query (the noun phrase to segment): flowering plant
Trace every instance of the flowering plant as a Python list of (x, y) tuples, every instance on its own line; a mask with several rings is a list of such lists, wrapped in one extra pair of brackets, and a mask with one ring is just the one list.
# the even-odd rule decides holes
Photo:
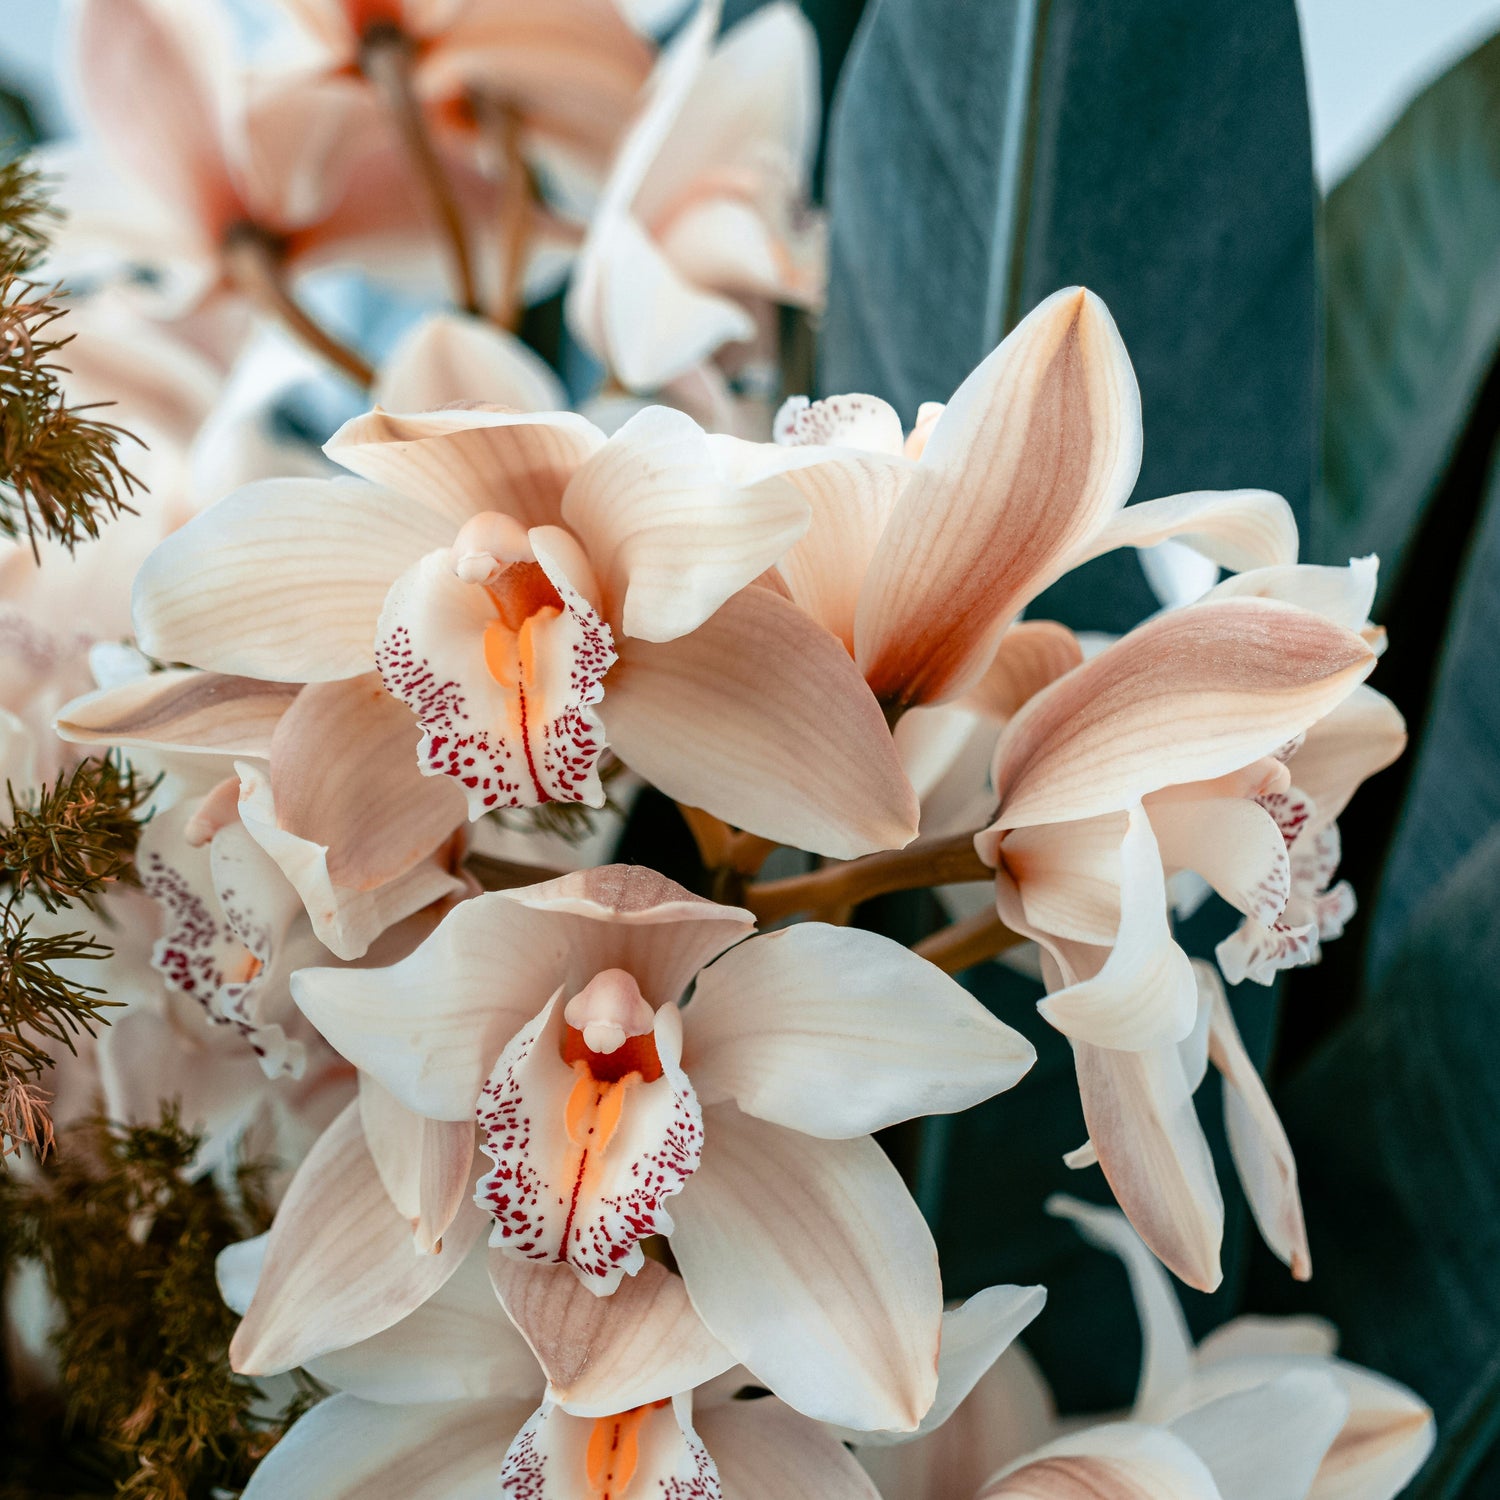
[[(248, 41), (216, 0), (77, 0), (68, 47), (83, 136), (0, 179), (5, 380), (0, 739), (11, 812), (0, 828), (0, 1111), (17, 1409), (62, 1410), (105, 1493), (197, 1496), (999, 1500), (1393, 1500), (1434, 1448), (1433, 1412), (1406, 1384), (1336, 1357), (1327, 1321), (1232, 1313), (1251, 1219), (1282, 1281), (1307, 1282), (1320, 1248), (1265, 1069), (1267, 1021), (1283, 978), (1317, 964), (1358, 910), (1340, 847), (1363, 783), (1403, 755), (1404, 716), (1369, 680), (1387, 647), (1373, 554), (1302, 556), (1308, 498), (1153, 465), (1161, 359), (1130, 289), (1022, 278), (1016, 222), (961, 316), (985, 335), (955, 368), (852, 366), (860, 340), (891, 349), (953, 264), (883, 304), (857, 172), (872, 88), (915, 4), (872, 5), (822, 129), (840, 38), (782, 0), (725, 19), (719, 0), (263, 0)], [(1068, 1334), (1070, 1279), (1024, 1246), (1063, 1219), (1125, 1261), (1145, 1344), (1134, 1404), (1075, 1400), (1076, 1371), (1106, 1357)], [(1089, 580), (1129, 578), (1152, 598), (1122, 620), (1077, 607)], [(1170, 1279), (1220, 1299), (1213, 1332), (1191, 1334)], [(1067, 1140), (1028, 1117), (1026, 1099), (1061, 1101)], [(1016, 43), (1047, 103), (1045, 36)], [(25, 1458), (39, 1486), (65, 1471), (41, 1442)], [(1196, 1105), (1213, 1066), (1224, 1125)]]

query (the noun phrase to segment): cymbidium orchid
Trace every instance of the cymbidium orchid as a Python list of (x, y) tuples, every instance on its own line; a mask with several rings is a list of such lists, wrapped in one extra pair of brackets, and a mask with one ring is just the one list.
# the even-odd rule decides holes
[(807, 206), (808, 183), (817, 140), (819, 92), (814, 34), (799, 10), (782, 0), (756, 10), (715, 44), (720, 0), (704, 0), (665, 54), (651, 83), (649, 101), (622, 144), (585, 240), (568, 300), (569, 326), (625, 388), (655, 393), (696, 372), (701, 381), (709, 361), (728, 346), (747, 346), (766, 328), (777, 304), (812, 307), (822, 299), (823, 228)]
[[(600, 762), (607, 748), (668, 794), (767, 837), (841, 857), (906, 843), (915, 831), (916, 807), (873, 700), (841, 647), (784, 598), (752, 584), (806, 528), (807, 503), (778, 476), (743, 485), (725, 471), (701, 430), (682, 413), (650, 407), (608, 439), (581, 416), (458, 409), (404, 417), (378, 411), (345, 425), (326, 451), (368, 481), (266, 482), (231, 495), (167, 541), (143, 566), (136, 587), (136, 625), (143, 648), (162, 658), (271, 681), (348, 682), (377, 668), (388, 692), (415, 713), (423, 734), (407, 762), (467, 798), (470, 816), (553, 801), (601, 803)], [(370, 746), (359, 750), (365, 776), (405, 774), (378, 767)], [(327, 765), (327, 738), (314, 752)]]
[(1129, 1273), (1145, 1344), (1140, 1379), (1132, 1410), (1120, 1419), (1092, 1425), (1058, 1419), (1044, 1381), (1022, 1349), (1008, 1348), (943, 1425), (905, 1444), (861, 1447), (858, 1455), (887, 1500), (1059, 1500), (1084, 1494), (1106, 1500), (1248, 1500), (1395, 1500), (1434, 1444), (1432, 1413), (1405, 1387), (1335, 1357), (1336, 1332), (1320, 1319), (1240, 1317), (1215, 1330), (1195, 1348), (1171, 1284), (1153, 1257), (1119, 1214), (1059, 1196), (1048, 1207), (1075, 1222), (1088, 1240), (1121, 1256)]
[[(748, 913), (705, 901), (639, 867), (617, 866), (462, 902), (411, 957), (384, 971), (305, 970), (292, 981), (297, 1001), (327, 1039), (431, 1129), (451, 1135), (450, 1160), (466, 1165), (475, 1135), (493, 1164), (475, 1194), (492, 1223), (492, 1242), (528, 1275), (565, 1271), (598, 1296), (623, 1296), (622, 1279), (647, 1269), (646, 1241), (666, 1235), (695, 1310), (717, 1338), (785, 1400), (810, 1414), (856, 1427), (912, 1428), (932, 1402), (939, 1294), (931, 1242), (907, 1192), (867, 1133), (913, 1115), (955, 1110), (1012, 1085), (1031, 1063), (1032, 1050), (937, 969), (878, 936), (812, 924), (742, 942), (753, 929)], [(274, 1281), (242, 1328), (237, 1357), (245, 1369), (263, 1368), (261, 1344), (277, 1343), (276, 1364), (289, 1357), (280, 1331), (295, 1313)], [(308, 1232), (289, 1219), (275, 1230), (290, 1245)]]
[[(1142, 442), (1139, 393), (1123, 343), (1105, 305), (1088, 291), (1070, 287), (1046, 299), (975, 369), (945, 406), (927, 405), (909, 438), (890, 405), (866, 394), (787, 404), (778, 418), (776, 436), (786, 450), (779, 461), (762, 451), (738, 450), (747, 474), (778, 468), (810, 498), (813, 524), (777, 567), (778, 587), (846, 644), (889, 716), (981, 691), (987, 671), (1007, 682), (1015, 667), (1043, 654), (1033, 631), (1055, 625), (1013, 625), (1022, 609), (1061, 574), (1108, 550), (1176, 538), (1234, 569), (1294, 562), (1297, 530), (1285, 501), (1264, 491), (1202, 492), (1125, 505), (1137, 477)], [(1077, 661), (1062, 654), (1052, 675)]]

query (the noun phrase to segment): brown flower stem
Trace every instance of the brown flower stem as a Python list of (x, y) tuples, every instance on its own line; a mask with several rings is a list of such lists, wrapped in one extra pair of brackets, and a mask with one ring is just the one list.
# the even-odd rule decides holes
[(477, 98), (474, 110), (493, 145), (502, 170), (500, 216), (500, 293), (492, 314), (493, 322), (507, 331), (516, 332), (524, 310), (523, 293), (527, 253), (533, 225), (534, 183), (522, 152), (520, 118), (514, 109), (493, 98)]
[(374, 385), (375, 371), (362, 356), (313, 319), (297, 301), (287, 286), (281, 256), (273, 239), (250, 227), (232, 231), (224, 244), (223, 256), (230, 278), (247, 297), (276, 319), (303, 344), (330, 362), (367, 391)]
[(804, 911), (856, 905), (880, 895), (907, 889), (994, 878), (975, 852), (971, 832), (946, 837), (919, 839), (902, 850), (883, 852), (797, 876), (751, 885), (745, 893), (745, 903), (761, 923), (775, 921)]
[(993, 910), (985, 910), (953, 923), (915, 944), (913, 951), (932, 962), (949, 974), (956, 974), (1025, 941), (1024, 937), (1005, 926)]
[(728, 864), (730, 843), (734, 835), (729, 826), (717, 817), (698, 808), (678, 803), (678, 810), (693, 836), (701, 862), (706, 870), (716, 870)]
[(360, 66), (382, 101), (397, 130), (408, 159), (428, 195), (434, 213), (448, 244), (457, 301), (464, 311), (478, 315), (480, 308), (465, 224), (452, 185), (438, 155), (412, 82), (412, 49), (409, 39), (396, 26), (378, 25), (367, 30), (360, 47)]
[(514, 889), (559, 878), (569, 872), (563, 870), (498, 859), (483, 854), (468, 854), (464, 867), (486, 891)]

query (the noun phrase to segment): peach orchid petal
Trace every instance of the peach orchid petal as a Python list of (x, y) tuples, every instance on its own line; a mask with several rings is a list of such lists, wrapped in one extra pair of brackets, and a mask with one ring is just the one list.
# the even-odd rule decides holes
[(987, 831), (976, 838), (976, 848), (986, 862), (1002, 868), (1015, 887), (1028, 928), (1070, 941), (1102, 947), (1112, 946), (1121, 926), (1122, 844), (1130, 821), (1127, 813), (1110, 813), (1091, 818), (1014, 830), (998, 837)]
[(1300, 1282), (1313, 1274), (1293, 1152), (1258, 1071), (1248, 1056), (1221, 986), (1206, 964), (1200, 967), (1213, 989), (1209, 1056), (1223, 1077), (1226, 1132), (1236, 1169), (1260, 1231), (1268, 1246)]
[(964, 706), (995, 719), (1008, 720), (1038, 692), (1082, 662), (1083, 654), (1077, 638), (1069, 628), (1055, 621), (1020, 621), (1005, 633), (987, 669), (962, 699)]
[(595, 1496), (623, 1495), (627, 1489), (693, 1500), (720, 1500), (721, 1492), (714, 1464), (690, 1423), (690, 1398), (681, 1397), (594, 1419), (574, 1415), (546, 1401), (522, 1429), (510, 1447), (498, 1477), (501, 1495), (540, 1500), (575, 1500), (585, 1494), (579, 1480), (589, 1484)]
[(351, 1103), (320, 1138), (292, 1180), (273, 1225), (256, 1294), (230, 1345), (233, 1369), (244, 1374), (268, 1374), (290, 1369), (320, 1355), (383, 1331), (425, 1301), (455, 1272), (483, 1227), (483, 1215), (466, 1206), (451, 1227), (441, 1252), (419, 1256), (411, 1244), (411, 1226), (390, 1202), (365, 1143), (357, 1105)]
[(1283, 745), (1342, 701), (1374, 666), (1374, 654), (1361, 638), (1309, 612), (1265, 599), (1225, 599), (1191, 606), (1153, 618), (1034, 698), (1008, 725), (997, 748), (994, 779), (1001, 805), (997, 828), (1010, 828), (1113, 811), (1163, 787), (1227, 774)]
[(1366, 685), (1361, 685), (1342, 703), (1308, 729), (1303, 745), (1296, 750), (1294, 775), (1297, 788), (1311, 800), (1317, 819), (1311, 831), (1338, 818), (1361, 783), (1396, 760), (1405, 748), (1407, 737), (1404, 719), (1392, 702)]
[(471, 821), (495, 809), (531, 807), (555, 800), (601, 807), (605, 800), (598, 767), (606, 745), (596, 707), (604, 694), (604, 676), (615, 660), (611, 631), (544, 543), (544, 534), (557, 528), (538, 528), (501, 562), (484, 555), (493, 577), (471, 580), (459, 574), (470, 559), (455, 556), (461, 543), (429, 553), (394, 582), (379, 620), (376, 658), (386, 690), (415, 714), (422, 730), (414, 761), (431, 784), (464, 792)]
[(705, 1110), (705, 1146), (700, 1166), (677, 1201), (673, 1249), (695, 1307), (715, 1337), (785, 1401), (812, 1418), (862, 1430), (914, 1431), (935, 1398), (942, 1303), (936, 1253), (928, 1230), (899, 1176), (878, 1146), (867, 1137), (835, 1142), (811, 1138), (745, 1115), (728, 1103)]
[(182, 669), (168, 669), (76, 698), (61, 710), (55, 727), (60, 737), (70, 743), (99, 744), (268, 758), (274, 730), (301, 690), (298, 685)]
[(373, 668), (376, 627), (387, 591), (402, 571), (426, 553), (452, 541), (452, 529), (441, 516), (390, 491), (349, 480), (272, 480), (254, 483), (222, 499), (163, 541), (148, 557), (135, 580), (134, 617), (141, 649), (163, 661), (184, 661), (216, 671), (282, 681), (317, 681), (353, 677)]
[(1078, 1500), (1082, 1496), (1102, 1500), (1223, 1500), (1209, 1469), (1184, 1441), (1161, 1429), (1124, 1423), (1090, 1427), (1052, 1442), (985, 1484), (976, 1500)]
[(368, 1149), (392, 1204), (412, 1226), (416, 1252), (427, 1254), (441, 1248), (442, 1238), (472, 1190), (475, 1179), (475, 1129), (471, 1121), (452, 1122), (427, 1119), (406, 1107), (370, 1074), (359, 1075), (359, 1111)]
[(1178, 800), (1167, 791), (1145, 804), (1166, 870), (1190, 869), (1204, 878), (1232, 907), (1266, 926), (1279, 920), (1287, 905), (1291, 887), (1291, 863), (1286, 840), (1275, 817), (1254, 799), (1197, 798)]
[(1208, 1146), (1198, 1122), (1189, 1085), (1175, 1046), (1129, 1053), (1074, 1042), (1074, 1057), (1085, 1121), (1100, 1164), (1118, 1202), (1153, 1253), (1190, 1287), (1210, 1292), (1223, 1280), (1219, 1257), (1223, 1228), (1223, 1204)]
[(1132, 808), (1119, 849), (1120, 914), (1118, 928), (1103, 964), (1094, 972), (1049, 993), (1037, 1006), (1044, 1019), (1072, 1039), (1099, 1047), (1135, 1051), (1178, 1043), (1191, 1032), (1198, 1013), (1197, 989), (1189, 959), (1172, 938), (1166, 903), (1165, 882), (1158, 850), (1144, 810)]
[(209, 236), (232, 221), (238, 210), (237, 197), (223, 153), (216, 75), (223, 66), (224, 39), (209, 35), (201, 7), (179, 0), (85, 0), (76, 19), (78, 77), (88, 114), (103, 144), (139, 180)]
[(566, 392), (549, 366), (516, 337), (483, 320), (454, 313), (441, 313), (422, 319), (402, 336), (382, 367), (373, 395), (375, 405), (389, 412), (426, 412), (458, 402), (484, 402), (521, 412), (559, 411), (567, 406)]
[(475, 516), (495, 509), (516, 519), (524, 527), (556, 524), (563, 492), (576, 469), (605, 443), (604, 435), (585, 418), (569, 412), (529, 414), (470, 407), (403, 416), (377, 410), (349, 421), (324, 446), (329, 458), (376, 484), (387, 484), (445, 517), (449, 524), (437, 545), (447, 545), (456, 529)]
[(1199, 603), (1242, 597), (1274, 600), (1309, 610), (1353, 632), (1360, 632), (1368, 623), (1378, 582), (1378, 561), (1372, 556), (1353, 560), (1343, 567), (1290, 563), (1281, 566), (1263, 567), (1222, 580)]
[(624, 641), (601, 710), (611, 745), (625, 762), (668, 795), (765, 837), (840, 859), (904, 845), (917, 833), (918, 806), (875, 701), (841, 644), (789, 602), (762, 587), (741, 591), (692, 634), (665, 644)]
[(1192, 1338), (1179, 1300), (1160, 1263), (1121, 1213), (1056, 1193), (1046, 1201), (1046, 1212), (1070, 1221), (1086, 1241), (1119, 1257), (1127, 1272), (1141, 1328), (1143, 1349), (1140, 1373), (1133, 1405), (1136, 1413), (1148, 1421), (1162, 1417), (1193, 1379), (1195, 1353)]
[(1036, 1059), (1030, 1043), (995, 1018), (949, 976), (900, 945), (875, 934), (817, 923), (805, 923), (740, 944), (702, 972), (684, 1014), (685, 1064), (704, 1103), (730, 1099), (745, 1113), (821, 1138), (845, 1139), (882, 1129), (907, 1118), (960, 1111), (1016, 1084)]
[(802, 1500), (814, 1494), (820, 1500), (880, 1500), (879, 1493), (864, 1470), (833, 1433), (772, 1397), (705, 1405), (695, 1418), (698, 1431), (717, 1468), (726, 1497), (752, 1497), (756, 1500)]
[(1416, 1474), (1434, 1448), (1436, 1432), (1432, 1411), (1408, 1389), (1369, 1371), (1341, 1362), (1334, 1367), (1349, 1397), (1350, 1414), (1319, 1470), (1306, 1500), (1394, 1500)]
[[(240, 778), (239, 816), (246, 830), (274, 861), (299, 894), (319, 940), (338, 957), (348, 960), (359, 958), (388, 927), (437, 901), (463, 894), (466, 888), (440, 858), (426, 857), (384, 880), (347, 884), (339, 877), (340, 861), (333, 850), (282, 826), (270, 778), (252, 762), (236, 761), (235, 769)], [(377, 813), (380, 804), (372, 804), (365, 812)]]
[(862, 593), (856, 627), (857, 658), (879, 700), (907, 707), (960, 694), (980, 676), (1014, 614), (1070, 565), (1077, 552), (1124, 502), (1136, 480), (1141, 448), (1139, 394), (1119, 333), (1101, 301), (1084, 291), (1070, 288), (1041, 303), (966, 380), (937, 421), (912, 480), (877, 549)]
[[(792, 599), (853, 653), (857, 609), (863, 581), (880, 540), (912, 471), (907, 461), (884, 455), (840, 453), (783, 470), (785, 479), (805, 496), (811, 507), (811, 523), (806, 534), (778, 561), (776, 571)], [(810, 455), (818, 450), (792, 448), (795, 455)]]
[(489, 1264), (496, 1295), (540, 1362), (548, 1382), (548, 1397), (577, 1415), (601, 1417), (642, 1406), (711, 1380), (731, 1367), (734, 1359), (708, 1332), (692, 1308), (681, 1279), (651, 1259), (606, 1299), (594, 1296), (567, 1265), (528, 1265), (500, 1252), (491, 1252)]
[(410, 1500), (411, 1496), (476, 1497), (492, 1493), (508, 1439), (525, 1422), (532, 1403), (512, 1400), (481, 1402), (465, 1401), (399, 1406), (367, 1401), (345, 1394), (334, 1394), (303, 1415), (260, 1463), (243, 1493), (244, 1500)]
[(583, 544), (598, 575), (607, 614), (629, 636), (653, 642), (672, 641), (694, 629), (775, 562), (808, 528), (809, 506), (786, 480), (773, 476), (752, 487), (741, 487), (722, 475), (703, 432), (690, 417), (665, 407), (650, 407), (630, 419), (574, 476), (562, 500), (562, 517)]
[(1171, 539), (1185, 545), (1234, 572), (1295, 563), (1298, 549), (1297, 525), (1290, 507), (1280, 495), (1258, 490), (1186, 493), (1128, 505), (1106, 523), (1074, 564), (1122, 546), (1146, 548)]
[(698, 1167), (703, 1138), (702, 1114), (692, 1087), (680, 1065), (682, 1019), (675, 1005), (662, 1006), (648, 1035), (655, 1073), (636, 1068), (616, 1076), (600, 1076), (591, 1041), (588, 1060), (565, 1061), (563, 1043), (572, 1030), (559, 994), (507, 1043), (482, 1091), (477, 1108), (483, 1149), (496, 1165), (476, 1189), (476, 1200), (493, 1218), (490, 1245), (529, 1261), (565, 1262), (595, 1296), (608, 1296), (644, 1266), (643, 1238), (671, 1234), (674, 1226), (666, 1201), (678, 1194)]

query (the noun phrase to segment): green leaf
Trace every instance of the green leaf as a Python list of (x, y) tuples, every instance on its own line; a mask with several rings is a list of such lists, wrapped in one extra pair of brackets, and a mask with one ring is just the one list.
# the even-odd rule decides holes
[(1312, 535), (1312, 554), (1328, 562), (1376, 551), (1380, 556), (1386, 597), (1408, 559), (1408, 546), (1452, 457), (1500, 341), (1500, 43), (1498, 36), (1484, 44), (1419, 95), (1373, 152), (1329, 195), (1325, 219), (1327, 279), (1327, 401), (1322, 492)]

